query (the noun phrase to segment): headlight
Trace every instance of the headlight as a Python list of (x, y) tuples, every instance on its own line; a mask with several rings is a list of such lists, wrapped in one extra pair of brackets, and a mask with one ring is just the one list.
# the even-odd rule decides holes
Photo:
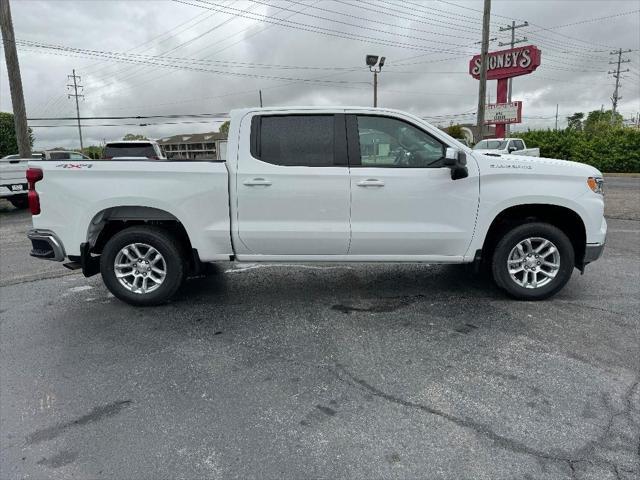
[(602, 195), (604, 195), (604, 179), (601, 177), (589, 177), (587, 180), (587, 184), (590, 189), (595, 193)]

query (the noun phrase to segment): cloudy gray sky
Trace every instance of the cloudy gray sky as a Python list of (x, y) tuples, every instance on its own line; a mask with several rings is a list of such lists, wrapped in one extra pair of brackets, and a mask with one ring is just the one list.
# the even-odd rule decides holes
[[(388, 57), (380, 78), (379, 105), (406, 110), (445, 125), (452, 121), (474, 121), (478, 84), (467, 72), (470, 57), (479, 50), (482, 1), (368, 0), (245, 0), (115, 1), (11, 0), (27, 109), (28, 118), (75, 116), (75, 103), (66, 97), (68, 76), (74, 68), (81, 77), (85, 98), (80, 104), (82, 116), (132, 116), (221, 113), (240, 107), (258, 105), (258, 89), (262, 89), (264, 105), (372, 105), (372, 76), (364, 65), (364, 54), (371, 53)], [(535, 73), (514, 79), (513, 100), (523, 100), (524, 123), (518, 128), (553, 127), (557, 103), (562, 125), (567, 114), (609, 107), (614, 83), (608, 72), (613, 48), (633, 49), (628, 55), (630, 72), (623, 76), (619, 110), (627, 118), (640, 112), (640, 0), (605, 1), (559, 0), (494, 0), (492, 7), (492, 50), (500, 49), (498, 41), (508, 41), (509, 34), (498, 29), (514, 20), (531, 24), (516, 33), (543, 50), (542, 64)], [(85, 145), (122, 137), (126, 133), (141, 133), (153, 139), (173, 134), (216, 130), (219, 123), (190, 118), (85, 121)], [(78, 147), (77, 131), (74, 127), (44, 128), (36, 125), (70, 125), (72, 121), (32, 120), (37, 148)], [(0, 63), (0, 111), (12, 111), (5, 65)], [(142, 121), (153, 125), (89, 126), (93, 124), (137, 123)], [(496, 81), (487, 84), (494, 101)]]

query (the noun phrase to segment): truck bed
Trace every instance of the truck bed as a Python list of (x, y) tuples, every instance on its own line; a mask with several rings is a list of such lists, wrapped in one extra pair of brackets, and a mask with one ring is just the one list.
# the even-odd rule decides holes
[(43, 172), (43, 179), (35, 184), (42, 207), (41, 214), (32, 216), (34, 229), (45, 228), (55, 232), (63, 244), (67, 256), (80, 254), (80, 244), (89, 241), (93, 243), (92, 229), (108, 218), (112, 220), (132, 221), (152, 214), (152, 218), (159, 220), (178, 220), (190, 234), (192, 247), (197, 249), (201, 259), (205, 261), (228, 259), (232, 252), (230, 232), (228, 171), (225, 162), (181, 161), (95, 161), (29, 161), (29, 167), (40, 168)]

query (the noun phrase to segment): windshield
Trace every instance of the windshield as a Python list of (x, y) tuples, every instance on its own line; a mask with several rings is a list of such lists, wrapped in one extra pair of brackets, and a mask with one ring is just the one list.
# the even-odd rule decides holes
[(474, 145), (474, 150), (483, 149), (494, 149), (501, 150), (506, 148), (507, 141), (495, 140), (483, 140)]
[(108, 159), (116, 157), (145, 157), (151, 159), (157, 159), (158, 157), (153, 147), (150, 143), (114, 143), (106, 145), (103, 156)]

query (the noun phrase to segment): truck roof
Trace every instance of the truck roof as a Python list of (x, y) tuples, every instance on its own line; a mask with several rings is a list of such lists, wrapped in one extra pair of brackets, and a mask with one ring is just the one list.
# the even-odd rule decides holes
[(234, 109), (230, 111), (230, 115), (242, 112), (271, 111), (301, 111), (305, 110), (312, 111), (320, 111), (333, 112), (347, 110), (351, 110), (379, 112), (396, 112), (407, 116), (408, 112), (394, 109), (378, 107), (358, 106), (337, 106), (287, 106), (265, 107), (250, 107), (238, 109)]

